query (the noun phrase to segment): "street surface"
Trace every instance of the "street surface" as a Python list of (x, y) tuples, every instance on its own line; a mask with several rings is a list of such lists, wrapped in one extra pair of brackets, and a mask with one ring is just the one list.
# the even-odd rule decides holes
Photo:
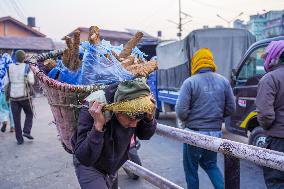
[[(1, 162), (0, 169), (0, 189), (78, 189), (80, 188), (75, 175), (71, 155), (64, 151), (58, 139), (57, 132), (55, 126), (50, 123), (54, 120), (46, 99), (43, 96), (34, 100), (36, 111), (36, 117), (33, 125), (32, 134), (35, 138), (34, 142), (25, 140), (24, 144), (20, 146), (16, 144), (14, 133), (7, 132), (5, 133), (0, 133), (0, 158)], [(144, 167), (156, 173), (181, 186), (186, 188), (182, 162), (182, 144), (157, 135), (156, 135), (149, 141), (143, 141), (139, 153)], [(261, 168), (249, 162), (241, 160), (241, 189), (265, 189)], [(129, 179), (124, 171), (120, 169), (119, 174), (119, 185), (121, 189), (154, 189), (156, 188), (143, 179), (135, 180)], [(213, 189), (212, 184), (204, 171), (199, 169), (200, 189)], [(159, 123), (171, 126), (175, 125), (175, 114), (160, 115)], [(225, 131), (224, 137), (233, 140), (241, 142), (247, 142), (246, 138), (230, 134)], [(223, 171), (223, 154), (218, 154), (218, 164)]]

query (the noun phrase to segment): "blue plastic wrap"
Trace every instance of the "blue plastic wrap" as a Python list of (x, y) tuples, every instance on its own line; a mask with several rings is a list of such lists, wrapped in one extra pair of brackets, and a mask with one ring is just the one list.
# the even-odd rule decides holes
[(7, 68), (10, 66), (8, 65), (13, 63), (13, 62), (10, 55), (6, 53), (4, 53), (0, 58), (0, 92), (3, 92), (4, 90), (4, 78), (6, 74), (7, 70)]
[[(48, 74), (49, 77), (55, 79), (56, 79), (61, 82), (71, 84), (78, 85), (79, 78), (81, 74), (81, 69), (78, 69), (78, 70), (74, 72), (75, 71), (70, 71), (69, 69), (65, 67), (62, 61), (63, 60), (57, 60), (57, 64), (56, 67), (51, 70)], [(57, 77), (58, 75), (58, 78), (54, 78)]]
[(144, 61), (146, 61), (144, 57), (145, 57), (149, 56), (147, 55), (141, 51), (140, 50), (138, 47), (136, 47), (132, 49), (132, 51), (131, 55), (135, 57), (140, 58)]
[[(135, 76), (123, 68), (118, 60), (112, 55), (111, 51), (115, 49), (109, 44), (104, 41), (99, 45), (93, 45), (87, 42), (82, 43), (82, 47), (86, 50), (85, 51), (82, 63), (82, 70), (80, 79), (79, 84), (87, 85), (90, 84), (109, 84), (120, 81), (129, 80), (133, 79)], [(105, 55), (109, 55), (109, 59), (105, 56)]]
[(103, 46), (105, 48), (111, 50), (109, 51), (113, 51), (117, 54), (120, 54), (123, 49), (123, 44), (122, 44), (119, 46), (117, 46), (111, 45), (109, 41), (103, 40), (101, 42), (101, 46)]

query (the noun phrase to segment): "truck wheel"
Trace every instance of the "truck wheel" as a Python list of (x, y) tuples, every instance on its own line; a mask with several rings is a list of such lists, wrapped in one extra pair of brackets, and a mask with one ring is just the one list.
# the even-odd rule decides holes
[(252, 130), (250, 134), (248, 143), (251, 145), (252, 145), (259, 147), (263, 147), (261, 148), (265, 147), (266, 137), (267, 137), (264, 133), (263, 128), (262, 128), (259, 126), (256, 127)]

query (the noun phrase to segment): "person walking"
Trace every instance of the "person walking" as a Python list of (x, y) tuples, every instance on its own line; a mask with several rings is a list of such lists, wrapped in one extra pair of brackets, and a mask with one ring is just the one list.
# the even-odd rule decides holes
[(7, 73), (7, 69), (9, 66), (9, 65), (13, 63), (11, 57), (8, 53), (3, 53), (5, 54), (0, 55), (0, 116), (0, 122), (2, 126), (1, 127), (1, 132), (5, 132), (9, 121), (10, 128), (10, 132), (14, 132), (14, 124), (12, 116), (11, 109), (7, 100), (5, 92), (5, 88), (4, 85)]
[[(24, 143), (23, 136), (30, 140), (34, 139), (31, 133), (33, 118), (33, 111), (31, 91), (30, 92), (31, 87), (34, 83), (34, 76), (32, 72), (29, 68), (29, 65), (24, 63), (24, 60), (26, 55), (23, 50), (16, 50), (15, 55), (16, 63), (9, 66), (8, 72), (7, 86), (8, 84), (10, 89), (9, 92), (9, 98), (15, 126), (15, 132), (17, 143), (20, 145)], [(21, 125), (21, 110), (23, 109), (26, 116), (24, 124), (23, 132)]]
[[(222, 137), (221, 129), (224, 118), (231, 115), (235, 110), (235, 102), (232, 90), (229, 81), (222, 76), (216, 73), (216, 65), (215, 65), (212, 52), (207, 48), (200, 48), (194, 55), (192, 59), (191, 72), (192, 76), (186, 79), (181, 86), (180, 93), (175, 108), (177, 116), (182, 122), (186, 130), (190, 130), (202, 134), (217, 137)], [(199, 189), (198, 166), (200, 165), (208, 175), (215, 189), (224, 189), (224, 180), (222, 174), (217, 165), (217, 153), (212, 151), (186, 144), (183, 145), (183, 162), (185, 175), (188, 189)]]
[[(267, 47), (265, 51), (265, 59), (264, 68), (267, 73), (263, 76), (259, 83), (257, 95), (256, 100), (256, 106), (258, 114), (257, 117), (258, 122), (264, 130), (264, 134), (267, 135), (266, 144), (268, 149), (277, 151), (284, 152), (284, 99), (283, 101), (284, 92), (284, 39), (279, 41), (272, 41)], [(263, 173), (266, 185), (268, 189), (277, 189), (284, 188), (284, 172), (267, 167), (263, 167)]]

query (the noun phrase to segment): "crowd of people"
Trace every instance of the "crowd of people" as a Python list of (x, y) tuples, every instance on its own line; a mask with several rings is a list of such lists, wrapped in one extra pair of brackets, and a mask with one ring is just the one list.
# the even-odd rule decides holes
[[(85, 106), (80, 111), (77, 127), (72, 138), (72, 143), (74, 151), (73, 160), (77, 177), (81, 188), (85, 189), (98, 188), (102, 189), (113, 188), (118, 188), (117, 181), (117, 170), (127, 161), (130, 142), (133, 135), (143, 140), (149, 140), (154, 134), (156, 129), (155, 110), (155, 100), (146, 82), (142, 80), (131, 80), (110, 85), (102, 91), (103, 97), (92, 96), (85, 102)], [(214, 57), (210, 49), (202, 48), (197, 51), (192, 58), (191, 70), (192, 76), (185, 80), (180, 90), (180, 94), (175, 108), (177, 116), (184, 124), (185, 129), (202, 134), (222, 138), (221, 126), (225, 117), (232, 115), (236, 107), (233, 92), (229, 81), (224, 77), (216, 73), (217, 68), (214, 62)], [(25, 51), (19, 50), (15, 54), (15, 62), (8, 60), (2, 61), (0, 77), (1, 81), (0, 112), (1, 131), (5, 132), (8, 121), (12, 132), (14, 127), (16, 139), (19, 146), (25, 142), (23, 137), (33, 140), (31, 133), (33, 117), (33, 108), (31, 95), (29, 88), (34, 82), (33, 73), (28, 69), (28, 65), (24, 63)], [(284, 93), (284, 48), (284, 41), (272, 41), (266, 49), (264, 66), (267, 73), (260, 81), (256, 100), (258, 115), (258, 122), (263, 128), (267, 136), (267, 148), (273, 150), (284, 152), (284, 104), (282, 100)], [(217, 165), (217, 153), (201, 148), (190, 145), (184, 143), (183, 150), (183, 164), (187, 187), (194, 189), (199, 189), (198, 167), (203, 168), (208, 175), (215, 189), (224, 189), (224, 179)], [(265, 183), (269, 189), (284, 188), (284, 173), (270, 168), (263, 168)], [(122, 103), (125, 111), (118, 111), (108, 112), (104, 110), (105, 104)], [(146, 96), (151, 96), (149, 100), (135, 106), (135, 100)], [(21, 125), (21, 112), (22, 108), (26, 116), (23, 131)], [(3, 54), (1, 58), (4, 60), (8, 55)], [(146, 111), (147, 107), (152, 107), (149, 111)]]

